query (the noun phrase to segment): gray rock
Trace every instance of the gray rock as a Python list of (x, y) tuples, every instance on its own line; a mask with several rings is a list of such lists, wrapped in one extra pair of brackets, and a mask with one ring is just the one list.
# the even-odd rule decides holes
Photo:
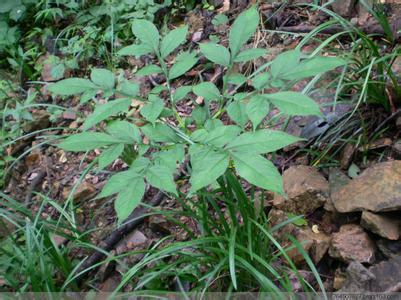
[(399, 256), (401, 252), (401, 240), (395, 241), (393, 241), (385, 239), (381, 239), (377, 241), (376, 240), (376, 244), (382, 254), (387, 258), (393, 258)]
[(273, 205), (277, 208), (281, 210), (298, 214), (309, 214), (325, 204), (329, 197), (329, 186), (327, 181), (315, 168), (307, 166), (300, 166), (292, 166), (283, 173), (283, 177), (284, 191), (288, 197), (287, 199), (280, 195), (275, 195), (273, 202)]
[(347, 268), (346, 278), (345, 282), (342, 288), (337, 293), (364, 293), (369, 292), (373, 281), (376, 280), (375, 275), (366, 268), (359, 262), (355, 261), (352, 261)]
[(361, 226), (354, 224), (347, 224), (340, 227), (340, 231), (333, 234), (331, 245), (329, 249), (329, 255), (334, 258), (347, 262), (356, 261), (362, 263), (373, 263), (375, 259), (375, 245)]
[(361, 218), (361, 225), (366, 229), (387, 239), (392, 240), (398, 240), (400, 234), (399, 231), (399, 225), (397, 221), (389, 217), (372, 213), (367, 211), (363, 211)]
[(349, 17), (353, 14), (355, 6), (356, 0), (335, 0), (331, 5), (333, 11), (343, 17)]
[(401, 161), (398, 160), (379, 163), (367, 169), (360, 175), (345, 186), (334, 192), (331, 196), (332, 201), (336, 209), (340, 212), (345, 212), (362, 211), (366, 210), (374, 212), (393, 211), (401, 209)]

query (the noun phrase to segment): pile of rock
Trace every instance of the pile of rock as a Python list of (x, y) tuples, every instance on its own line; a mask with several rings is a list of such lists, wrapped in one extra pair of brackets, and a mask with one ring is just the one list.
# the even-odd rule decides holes
[[(320, 262), (325, 255), (338, 262), (340, 266), (350, 266), (352, 271), (356, 264), (371, 265), (374, 271), (383, 259), (389, 258), (397, 262), (401, 262), (401, 251), (397, 254), (397, 249), (401, 250), (400, 232), (401, 190), (401, 161), (390, 161), (379, 163), (367, 169), (360, 175), (352, 180), (339, 170), (330, 170), (328, 180), (314, 168), (306, 166), (293, 166), (283, 173), (284, 188), (287, 198), (275, 194), (272, 204), (272, 208), (269, 213), (270, 221), (274, 225), (284, 221), (294, 214), (303, 214), (308, 221), (308, 226), (301, 226), (291, 223), (274, 233), (276, 238), (284, 243), (288, 234), (294, 235), (301, 243), (316, 264)], [(297, 264), (302, 264), (302, 256), (297, 251), (291, 250), (289, 254)], [(344, 286), (351, 286), (348, 279)], [(341, 284), (336, 284), (335, 288), (340, 289)], [(398, 269), (401, 275), (401, 264)], [(354, 274), (348, 278), (356, 278)], [(366, 273), (372, 271), (365, 269)]]

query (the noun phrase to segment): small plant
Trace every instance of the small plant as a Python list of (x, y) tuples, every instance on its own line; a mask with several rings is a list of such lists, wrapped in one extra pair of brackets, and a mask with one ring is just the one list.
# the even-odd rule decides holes
[[(261, 67), (248, 77), (235, 72), (233, 66), (238, 63), (248, 62), (263, 55), (266, 51), (262, 49), (241, 50), (245, 43), (254, 35), (259, 23), (259, 15), (255, 6), (240, 14), (232, 25), (229, 35), (229, 48), (213, 43), (200, 43), (200, 51), (209, 60), (224, 67), (225, 73), (221, 88), (210, 82), (203, 82), (190, 86), (181, 86), (174, 90), (171, 83), (191, 69), (198, 61), (198, 53), (194, 51), (182, 51), (177, 56), (173, 65), (168, 65), (165, 59), (186, 41), (187, 26), (172, 30), (162, 38), (154, 25), (147, 20), (134, 20), (132, 30), (139, 42), (120, 50), (118, 55), (152, 55), (156, 57), (158, 64), (151, 64), (138, 71), (136, 75), (164, 74), (165, 84), (157, 86), (147, 95), (139, 96), (139, 85), (119, 76), (117, 82), (113, 73), (105, 69), (93, 69), (90, 78), (67, 78), (47, 87), (52, 93), (65, 96), (81, 94), (81, 102), (88, 102), (101, 90), (107, 103), (97, 104), (93, 113), (85, 121), (82, 133), (75, 134), (65, 139), (58, 146), (69, 151), (88, 151), (101, 148), (103, 153), (98, 157), (98, 170), (102, 169), (121, 156), (129, 165), (129, 169), (112, 176), (98, 197), (105, 197), (117, 194), (115, 208), (121, 224), (140, 202), (145, 192), (145, 179), (148, 184), (177, 196), (176, 186), (172, 176), (177, 172), (177, 163), (181, 164), (189, 155), (190, 180), (191, 188), (186, 197), (190, 197), (216, 181), (229, 169), (235, 169), (237, 175), (256, 186), (283, 194), (281, 177), (274, 165), (265, 156), (299, 140), (298, 138), (276, 130), (263, 129), (261, 124), (272, 108), (276, 106), (284, 115), (321, 115), (319, 107), (308, 95), (288, 90), (294, 83), (302, 79), (317, 75), (345, 64), (344, 60), (334, 57), (304, 56), (299, 49), (286, 52)], [(175, 105), (191, 92), (203, 99), (204, 105), (195, 105), (190, 117), (185, 118), (179, 115)], [(235, 125), (225, 125), (220, 119), (226, 114)], [(139, 106), (132, 106), (132, 98), (139, 100)], [(107, 126), (99, 125), (106, 120)], [(162, 95), (167, 95), (167, 99), (161, 99)]]

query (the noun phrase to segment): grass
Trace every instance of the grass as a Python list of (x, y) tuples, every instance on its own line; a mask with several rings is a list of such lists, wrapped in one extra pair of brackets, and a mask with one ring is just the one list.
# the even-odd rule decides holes
[[(91, 246), (85, 242), (85, 236), (78, 231), (61, 217), (59, 221), (42, 218), (43, 208), (50, 202), (44, 199), (37, 213), (34, 215), (22, 205), (4, 194), (0, 192), (0, 225), (4, 233), (0, 247), (0, 268), (1, 278), (4, 282), (4, 286), (11, 291), (18, 292), (47, 292), (80, 291), (76, 281), (72, 281), (67, 286), (63, 286), (63, 282), (73, 273), (78, 262), (72, 259), (72, 254), (75, 248), (83, 248)], [(62, 240), (62, 244), (56, 242)]]
[[(165, 215), (168, 219), (175, 215), (175, 223), (188, 233), (190, 240), (183, 242), (176, 242), (163, 246), (162, 242), (157, 243), (153, 248), (146, 252), (143, 259), (124, 273), (121, 282), (116, 291), (121, 290), (126, 284), (135, 282), (134, 286), (136, 290), (172, 289), (174, 286), (166, 286), (166, 283), (177, 283), (179, 287), (175, 290), (187, 293), (192, 292), (203, 293), (217, 291), (256, 291), (272, 293), (279, 296), (281, 292), (293, 292), (293, 286), (292, 279), (296, 278), (302, 286), (304, 291), (314, 291), (313, 287), (304, 279), (287, 253), (291, 249), (298, 248), (315, 277), (320, 289), (324, 292), (324, 288), (319, 275), (308, 255), (302, 248), (300, 242), (290, 238), (290, 246), (284, 247), (272, 236), (274, 232), (299, 217), (293, 218), (282, 224), (271, 227), (268, 219), (263, 209), (257, 209), (256, 199), (248, 197), (235, 175), (231, 171), (227, 171), (225, 175), (218, 180), (219, 187), (212, 192), (204, 190), (196, 200), (178, 198), (183, 210), (173, 212), (159, 211), (154, 213)], [(179, 221), (177, 215), (186, 217), (194, 222), (198, 232), (195, 232)]]

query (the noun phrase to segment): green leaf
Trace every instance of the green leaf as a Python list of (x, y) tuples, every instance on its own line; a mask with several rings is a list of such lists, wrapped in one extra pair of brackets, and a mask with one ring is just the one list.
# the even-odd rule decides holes
[(242, 74), (238, 73), (230, 73), (232, 74), (228, 74), (226, 78), (227, 78), (227, 83), (233, 84), (236, 85), (240, 85), (246, 82), (247, 81), (247, 77)]
[(198, 59), (195, 52), (191, 52), (187, 51), (188, 52), (183, 52), (178, 55), (177, 54), (176, 61), (169, 71), (169, 79), (171, 80), (177, 78), (182, 75), (186, 73), (188, 71), (197, 63)]
[(101, 192), (96, 198), (100, 199), (101, 198), (107, 197), (117, 193), (123, 190), (128, 188), (131, 180), (139, 175), (129, 170), (121, 172), (117, 173), (110, 177), (110, 178), (106, 183), (103, 188)]
[(75, 134), (68, 137), (61, 142), (57, 146), (65, 150), (78, 152), (81, 151), (87, 151), (106, 146), (118, 143), (122, 141), (105, 133), (91, 132), (82, 132), (84, 133)]
[(258, 95), (252, 97), (246, 108), (246, 112), (253, 125), (254, 131), (257, 127), (263, 120), (267, 115), (269, 111), (269, 104), (265, 97)]
[(106, 119), (111, 116), (115, 115), (119, 113), (128, 111), (128, 107), (132, 104), (130, 99), (118, 99), (116, 100), (110, 101), (104, 104), (97, 105), (93, 113), (88, 117), (86, 119), (83, 125), (83, 130), (87, 130), (98, 123)]
[(90, 76), (92, 81), (103, 89), (107, 90), (109, 89), (113, 89), (115, 85), (115, 79), (114, 74), (110, 71), (106, 69), (92, 69), (91, 74)]
[(136, 143), (140, 143), (141, 141), (141, 135), (139, 130), (136, 125), (133, 124), (126, 121), (122, 121), (118, 120), (111, 123), (106, 129), (106, 130), (109, 134), (117, 139), (121, 140), (121, 142), (128, 144)]
[(176, 103), (184, 98), (188, 93), (192, 91), (192, 86), (182, 86), (178, 88), (177, 88), (174, 93), (173, 95), (174, 103)]
[(157, 142), (165, 142), (176, 143), (180, 141), (181, 140), (177, 135), (173, 129), (166, 125), (161, 123), (157, 123), (153, 125), (151, 124), (145, 124), (147, 125), (141, 127), (142, 132), (152, 141)]
[(256, 76), (252, 79), (252, 84), (255, 89), (260, 90), (267, 87), (271, 80), (269, 73), (263, 73)]
[(307, 220), (301, 216), (298, 216), (292, 213), (287, 213), (288, 220), (289, 219), (294, 219), (291, 223), (298, 227), (307, 226), (308, 224)]
[(281, 77), (282, 79), (287, 80), (298, 80), (320, 74), (346, 64), (345, 60), (335, 57), (327, 57), (319, 56), (304, 60), (299, 64), (295, 67), (287, 70)]
[(240, 101), (234, 101), (229, 104), (227, 108), (227, 112), (230, 118), (236, 123), (242, 127), (244, 127), (248, 121), (249, 120), (248, 116), (246, 112), (246, 105)]
[(218, 44), (212, 43), (204, 43), (200, 44), (200, 49), (204, 56), (211, 61), (218, 64), (228, 67), (230, 64), (230, 54), (227, 48)]
[(203, 106), (197, 105), (193, 110), (191, 114), (192, 119), (193, 119), (198, 126), (199, 126), (203, 125), (207, 118), (208, 114), (208, 108), (205, 106)]
[(131, 179), (127, 188), (120, 191), (116, 199), (114, 204), (118, 219), (118, 223), (121, 224), (132, 212), (140, 203), (145, 192), (145, 185), (144, 181), (142, 177), (137, 176)]
[(132, 44), (134, 45), (127, 46), (121, 49), (117, 52), (117, 55), (122, 56), (134, 56), (138, 58), (143, 55), (149, 54), (149, 53), (153, 52), (153, 48), (152, 47), (148, 45), (142, 44), (136, 45), (138, 44)]
[(156, 165), (149, 168), (146, 174), (146, 179), (149, 183), (151, 185), (161, 190), (163, 190), (174, 194), (177, 195), (176, 187), (174, 181), (172, 172), (167, 167), (160, 165)]
[(212, 183), (219, 177), (224, 173), (228, 166), (229, 160), (228, 153), (224, 152), (219, 152), (208, 146), (194, 144), (190, 146), (189, 150), (192, 169), (192, 172), (190, 180), (191, 186), (190, 194), (194, 193), (198, 190)]
[(219, 126), (209, 131), (205, 129), (199, 129), (195, 131), (190, 135), (193, 141), (205, 144), (212, 145), (216, 147), (222, 148), (226, 144), (233, 139), (240, 133), (241, 129), (240, 127), (233, 125), (227, 125), (229, 126), (222, 125), (224, 126)]
[(283, 190), (283, 186), (282, 179), (280, 174), (274, 165), (268, 160), (259, 155), (249, 155), (246, 153), (242, 153), (240, 154), (234, 154), (233, 157), (236, 169), (239, 175), (250, 183), (259, 187), (276, 192), (280, 194), (284, 194)]
[(149, 75), (162, 73), (162, 69), (159, 66), (155, 65), (151, 64), (153, 65), (148, 65), (138, 71), (137, 71), (135, 75), (142, 76), (147, 76)]
[(122, 153), (124, 149), (124, 144), (115, 144), (117, 145), (112, 145), (108, 148), (104, 150), (98, 158), (98, 170), (102, 170), (117, 159)]
[(175, 173), (177, 168), (177, 162), (180, 163), (184, 160), (185, 156), (185, 148), (183, 144), (175, 144), (170, 148), (166, 150), (155, 152), (152, 157), (153, 157), (153, 161), (155, 165), (161, 165), (167, 167), (170, 171), (171, 173)]
[(120, 84), (118, 88), (118, 92), (124, 95), (124, 96), (133, 97), (137, 96), (140, 90), (140, 87), (138, 83), (132, 82), (128, 80), (123, 80)]
[(146, 46), (147, 46), (151, 47), (154, 52), (158, 52), (159, 44), (160, 40), (160, 36), (158, 31), (154, 24), (149, 21), (141, 19), (137, 19), (133, 21), (132, 26), (132, 31), (135, 36)]
[(213, 83), (209, 82), (203, 82), (193, 87), (193, 92), (198, 96), (202, 97), (207, 101), (211, 101), (220, 99), (221, 97), (220, 91), (218, 89)]
[(257, 10), (255, 6), (252, 6), (251, 8), (243, 12), (237, 17), (232, 26), (229, 35), (229, 45), (231, 50), (232, 56), (234, 59), (240, 50), (243, 45), (251, 38), (256, 31), (259, 23), (259, 15)]
[(149, 95), (149, 100), (151, 101), (141, 108), (140, 112), (143, 117), (148, 121), (152, 123), (154, 123), (157, 119), (161, 113), (164, 107), (164, 101), (158, 97), (154, 95)]
[(265, 49), (255, 48), (251, 48), (253, 49), (248, 49), (241, 52), (235, 57), (234, 62), (244, 62), (256, 59), (257, 58), (264, 55), (267, 51)]
[(215, 26), (223, 25), (224, 24), (228, 23), (229, 20), (227, 16), (223, 14), (218, 14), (212, 19), (211, 23)]
[(162, 39), (160, 49), (162, 58), (166, 57), (171, 53), (180, 45), (186, 41), (186, 36), (188, 32), (188, 26), (184, 26), (175, 29), (171, 31)]
[(89, 90), (97, 90), (100, 88), (88, 79), (78, 78), (69, 78), (57, 82), (48, 86), (48, 90), (52, 93), (60, 95), (72, 95), (79, 94), (85, 92)]
[(226, 149), (233, 152), (237, 152), (248, 153), (249, 155), (256, 154), (262, 154), (276, 151), (295, 142), (303, 140), (299, 138), (280, 131), (271, 130), (267, 129), (259, 130), (253, 132), (247, 132), (240, 135), (235, 139), (227, 145)]
[(266, 94), (262, 96), (266, 97), (274, 105), (279, 108), (282, 113), (293, 116), (296, 115), (300, 116), (311, 115), (315, 115), (322, 116), (320, 109), (316, 102), (309, 97), (303, 94), (296, 92), (286, 91), (288, 92), (280, 92), (272, 94)]
[(273, 61), (271, 65), (270, 70), (271, 73), (273, 78), (281, 78), (281, 75), (295, 68), (296, 68), (299, 63), (301, 56), (301, 52), (297, 49), (293, 50), (292, 50), (284, 52), (278, 55)]

